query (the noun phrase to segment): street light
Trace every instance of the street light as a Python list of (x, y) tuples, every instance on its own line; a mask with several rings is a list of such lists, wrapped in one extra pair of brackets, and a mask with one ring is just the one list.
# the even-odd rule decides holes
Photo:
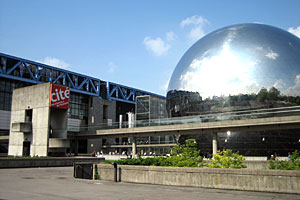
[(227, 134), (228, 137), (229, 135), (230, 137), (231, 133), (228, 129)]

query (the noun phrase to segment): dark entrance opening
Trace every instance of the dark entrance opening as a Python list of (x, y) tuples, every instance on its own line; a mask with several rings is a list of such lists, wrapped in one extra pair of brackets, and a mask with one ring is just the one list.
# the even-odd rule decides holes
[(32, 122), (32, 112), (33, 114), (32, 109), (27, 109), (25, 112), (25, 121), (28, 122)]
[(24, 141), (23, 144), (23, 156), (30, 156), (30, 148), (31, 142), (29, 141)]
[(78, 153), (87, 153), (87, 139), (80, 139), (82, 140), (78, 140)]

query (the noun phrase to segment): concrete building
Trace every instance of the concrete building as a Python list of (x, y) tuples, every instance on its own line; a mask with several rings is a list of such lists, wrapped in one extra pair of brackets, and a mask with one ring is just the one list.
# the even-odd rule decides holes
[[(65, 152), (75, 154), (89, 154), (94, 151), (117, 152), (123, 150), (118, 146), (109, 146), (105, 147), (105, 144), (118, 145), (123, 141), (131, 141), (127, 138), (105, 139), (77, 139), (75, 135), (81, 131), (91, 131), (108, 125), (113, 126), (119, 126), (120, 120), (126, 122), (128, 118), (127, 112), (135, 113), (136, 96), (149, 95), (164, 99), (165, 97), (149, 92), (92, 77), (28, 60), (0, 53), (0, 153), (7, 154), (8, 150), (8, 143), (12, 144), (8, 154), (13, 155), (53, 155), (61, 154)], [(69, 108), (65, 110), (49, 107), (49, 91), (51, 84), (68, 87), (70, 89)], [(67, 127), (59, 123), (55, 125), (53, 118), (57, 121), (67, 121)], [(31, 116), (32, 132), (25, 129), (30, 127), (28, 122)], [(21, 137), (8, 136), (12, 133), (20, 133)], [(12, 105), (12, 99), (16, 99), (16, 103)], [(49, 116), (49, 119), (44, 121), (44, 116)], [(12, 119), (13, 127), (10, 127), (10, 119)], [(38, 129), (43, 133), (36, 134)], [(14, 98), (12, 91), (16, 90)], [(17, 88), (25, 89), (23, 92)], [(48, 131), (52, 130), (52, 136)], [(34, 87), (25, 88), (29, 85)], [(61, 119), (57, 120), (59, 114)], [(34, 92), (36, 96), (31, 96)], [(37, 119), (42, 122), (37, 123)]]
[(9, 148), (8, 155), (19, 156), (47, 156), (53, 154), (60, 154), (65, 155), (66, 151), (70, 147), (70, 143), (67, 137), (67, 123), (69, 103), (70, 93), (70, 89), (66, 87), (47, 83), (15, 89), (13, 93), (11, 113), (11, 125), (9, 137)]

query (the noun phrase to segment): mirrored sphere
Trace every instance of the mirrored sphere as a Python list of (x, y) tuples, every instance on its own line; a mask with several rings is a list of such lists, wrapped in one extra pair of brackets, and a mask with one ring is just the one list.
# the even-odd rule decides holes
[(226, 27), (215, 31), (198, 40), (184, 55), (176, 66), (169, 83), (167, 97), (167, 109), (170, 116), (182, 116), (209, 113), (279, 107), (295, 105), (300, 105), (300, 39), (294, 35), (281, 29), (272, 26), (261, 24), (239, 24)]

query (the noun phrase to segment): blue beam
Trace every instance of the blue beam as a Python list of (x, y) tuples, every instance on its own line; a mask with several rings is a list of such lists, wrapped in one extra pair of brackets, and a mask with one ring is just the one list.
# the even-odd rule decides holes
[(93, 90), (95, 91), (93, 92), (97, 92), (97, 91), (92, 81), (93, 80), (89, 80), (90, 84), (91, 85)]
[(114, 97), (110, 97), (110, 100), (114, 100), (127, 103), (134, 104), (135, 104), (135, 101), (131, 101), (127, 100)]
[(117, 86), (118, 87), (127, 89), (131, 91), (134, 91), (135, 93), (140, 92), (142, 94), (147, 95), (151, 95), (156, 97), (165, 98), (164, 96), (156, 94), (142, 90), (126, 86), (120, 84), (112, 83), (114, 82), (109, 82), (109, 85)]
[(89, 79), (85, 78), (84, 82), (83, 80), (82, 82), (78, 87), (77, 89), (80, 90), (87, 81)]
[(55, 83), (61, 78), (62, 75), (63, 77), (64, 73), (63, 73), (59, 74), (59, 76), (52, 82)]
[(66, 74), (67, 76), (67, 78), (71, 84), (72, 88), (76, 88), (74, 84), (69, 75), (70, 74)]
[(6, 70), (7, 58), (4, 58), (3, 67), (3, 73), (6, 73)]
[(0, 73), (0, 77), (7, 78), (7, 79), (11, 79), (20, 81), (34, 84), (40, 84), (44, 82), (42, 82), (33, 80), (26, 78), (15, 76), (11, 75), (3, 74)]
[(18, 67), (21, 63), (21, 61), (17, 62), (6, 74), (9, 74)]
[(26, 63), (23, 63), (23, 64), (29, 73), (32, 79), (35, 80), (35, 78), (32, 73), (30, 69)]
[[(49, 82), (56, 83), (59, 79), (63, 78), (63, 85), (67, 85), (70, 86), (72, 92), (75, 92), (94, 96), (98, 96), (100, 99), (101, 80), (88, 76), (66, 70), (47, 65), (24, 59), (0, 53), (0, 57), (2, 57), (4, 62), (2, 68), (0, 68), (0, 77), (17, 80), (34, 84), (40, 84), (45, 82)], [(135, 103), (135, 98), (139, 92), (139, 95), (145, 94), (159, 97), (164, 98), (163, 96), (141, 90), (126, 86), (110, 82), (106, 82), (107, 98), (109, 100), (114, 100), (129, 103)], [(23, 77), (21, 72), (25, 69), (29, 72), (29, 77)], [(14, 75), (12, 72), (17, 69), (20, 70), (18, 75)], [(12, 66), (8, 66), (8, 63), (17, 63)], [(54, 80), (54, 73), (59, 75)], [(33, 72), (35, 66), (35, 75)], [(81, 82), (78, 80), (83, 80)]]
[(134, 100), (135, 99), (134, 96), (134, 91), (131, 91), (129, 95), (128, 95), (126, 100), (129, 100), (132, 95)]
[(118, 91), (119, 90), (121, 95), (123, 99), (127, 99), (126, 98), (122, 90), (122, 88), (118, 87)]

